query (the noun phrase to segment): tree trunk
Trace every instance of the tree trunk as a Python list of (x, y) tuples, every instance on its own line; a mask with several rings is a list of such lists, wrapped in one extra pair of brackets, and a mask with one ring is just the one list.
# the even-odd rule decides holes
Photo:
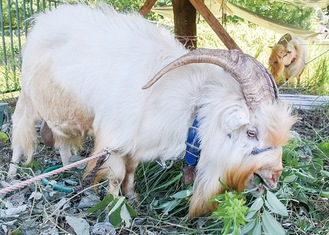
[(196, 48), (196, 11), (192, 4), (191, 4), (189, 0), (172, 0), (173, 9), (174, 17), (174, 32), (177, 38), (187, 49), (191, 49), (192, 50)]

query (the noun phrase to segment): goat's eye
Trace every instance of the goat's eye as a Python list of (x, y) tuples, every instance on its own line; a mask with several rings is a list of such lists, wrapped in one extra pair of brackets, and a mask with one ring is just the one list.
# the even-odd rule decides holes
[(274, 64), (277, 64), (278, 62), (279, 61), (274, 61)]
[(254, 130), (248, 130), (247, 133), (248, 137), (253, 138), (257, 138), (257, 132)]

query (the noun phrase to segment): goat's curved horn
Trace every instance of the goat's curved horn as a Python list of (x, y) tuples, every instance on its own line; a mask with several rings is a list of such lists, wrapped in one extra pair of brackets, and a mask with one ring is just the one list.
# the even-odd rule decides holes
[(171, 63), (158, 72), (142, 89), (146, 89), (150, 87), (162, 77), (166, 73), (176, 68), (193, 63), (208, 63), (218, 65), (231, 74), (241, 86), (247, 105), (251, 108), (255, 107), (265, 100), (272, 102), (278, 98), (278, 91), (273, 77), (267, 69), (259, 62), (254, 58), (237, 50), (204, 49), (197, 49), (186, 54)]
[(288, 43), (292, 40), (292, 38), (291, 34), (287, 33), (281, 37), (278, 42), (278, 44), (280, 44), (284, 46), (285, 47), (286, 47)]

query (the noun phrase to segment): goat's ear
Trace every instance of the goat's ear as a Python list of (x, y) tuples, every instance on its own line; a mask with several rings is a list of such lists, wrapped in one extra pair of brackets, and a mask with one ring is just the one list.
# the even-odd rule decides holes
[(223, 112), (222, 121), (221, 126), (222, 124), (222, 129), (228, 134), (235, 130), (236, 130), (243, 126), (248, 124), (249, 122), (249, 115), (248, 111), (241, 107), (233, 107), (227, 109)]

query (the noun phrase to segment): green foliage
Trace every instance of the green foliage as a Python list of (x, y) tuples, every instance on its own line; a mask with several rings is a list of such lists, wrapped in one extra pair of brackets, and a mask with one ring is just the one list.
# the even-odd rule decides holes
[(172, 5), (172, 0), (158, 0), (157, 2), (156, 0), (155, 6), (168, 6)]
[[(47, 9), (51, 9), (52, 7), (56, 7), (57, 5), (56, 1), (27, 1), (14, 0), (10, 1), (1, 1), (2, 7), (2, 14), (3, 19), (4, 29), (19, 29), (23, 30), (27, 23), (27, 19), (29, 19), (35, 13), (44, 11)], [(25, 29), (25, 33), (26, 31), (28, 29)]]
[[(307, 140), (302, 138), (296, 138), (284, 149), (283, 156), (283, 163), (285, 167), (281, 177), (281, 185), (278, 194), (288, 202), (288, 207), (291, 208), (292, 213), (291, 218), (292, 222), (296, 224), (296, 227), (291, 227), (290, 229), (292, 233), (296, 232), (295, 229), (301, 229), (305, 234), (312, 233), (315, 228), (319, 232), (317, 233), (325, 232), (325, 220), (326, 222), (328, 208), (325, 202), (328, 200), (329, 184), (329, 173), (328, 164), (329, 160), (328, 149), (328, 140), (323, 142), (317, 143), (311, 140)], [(309, 214), (309, 219), (305, 218), (301, 219), (301, 214)]]
[(21, 89), (20, 78), (20, 74), (19, 67), (16, 65), (18, 64), (10, 64), (8, 65), (0, 67), (0, 92), (3, 91), (17, 91)]
[(26, 168), (30, 168), (34, 170), (32, 171), (44, 170), (44, 167), (36, 160), (34, 159), (26, 165)]
[[(1, 4), (2, 4), (2, 13), (4, 29), (8, 29), (11, 27), (12, 29), (16, 29), (22, 22), (17, 16), (20, 15), (24, 15), (24, 9), (23, 4), (21, 1), (18, 5), (18, 3), (14, 1), (4, 1), (0, 3)], [(27, 12), (26, 12), (30, 17), (31, 15), (31, 13)], [(10, 4), (7, 3), (9, 2)]]
[(302, 7), (294, 5), (273, 1), (265, 0), (267, 1), (259, 0), (231, 0), (231, 2), (237, 5), (245, 8), (251, 11), (259, 14), (265, 16), (275, 19), (281, 22), (290, 24), (306, 29), (310, 29), (312, 25), (312, 16), (314, 16), (315, 12), (313, 8), (306, 7)]
[[(313, 64), (309, 64), (309, 66), (313, 66), (312, 74), (308, 75), (314, 79), (303, 80), (303, 84), (307, 90), (311, 93), (320, 95), (324, 95), (328, 94), (329, 88), (329, 78), (328, 73), (329, 75), (328, 57), (323, 56), (316, 59), (319, 61), (314, 61), (310, 62)], [(311, 73), (311, 71), (308, 72)]]
[(212, 198), (212, 202), (218, 202), (217, 210), (212, 213), (211, 217), (219, 219), (223, 218), (224, 224), (221, 232), (225, 235), (230, 234), (238, 235), (241, 234), (240, 226), (245, 224), (245, 216), (249, 208), (245, 206), (246, 201), (242, 198), (244, 194), (229, 192), (231, 191), (227, 191), (223, 194), (220, 194)]
[[(73, 0), (69, 0), (49, 1), (51, 0), (43, 1), (27, 1), (14, 0), (10, 1), (1, 1), (2, 10), (3, 24), (5, 30), (12, 29), (19, 29), (27, 31), (26, 25), (28, 21), (27, 20), (36, 13), (45, 11), (45, 10), (54, 8), (60, 3), (73, 3), (77, 1)], [(120, 10), (137, 10), (141, 7), (145, 0), (103, 0), (107, 3), (113, 5), (115, 9)], [(84, 0), (85, 3), (90, 4), (94, 4), (100, 1), (96, 0)]]
[(104, 2), (106, 2), (112, 5), (116, 10), (125, 11), (137, 10), (137, 12), (145, 1), (143, 0), (107, 0)]
[(248, 222), (242, 230), (242, 234), (262, 235), (262, 230), (266, 234), (274, 234), (273, 232), (278, 235), (281, 234), (285, 234), (285, 230), (282, 226), (272, 214), (276, 214), (280, 216), (288, 216), (288, 212), (285, 205), (279, 200), (275, 194), (268, 190), (265, 190), (266, 193), (261, 197), (257, 197), (252, 203), (248, 211), (248, 215), (245, 217)]
[(273, 234), (274, 230), (276, 235), (285, 234), (285, 231), (281, 225), (273, 215), (274, 213), (278, 216), (288, 216), (288, 212), (285, 205), (279, 200), (275, 194), (268, 190), (266, 190), (262, 197), (256, 197), (253, 201), (248, 200), (251, 206), (247, 207), (245, 199), (251, 194), (249, 192), (239, 193), (235, 191), (227, 191), (223, 194), (218, 195), (212, 198), (212, 201), (218, 202), (218, 209), (212, 213), (211, 217), (219, 220), (223, 220), (223, 227), (221, 232), (225, 235), (230, 234), (238, 235), (243, 234), (261, 235), (262, 231), (266, 234)]
[(148, 204), (150, 208), (156, 212), (153, 213), (160, 213), (162, 218), (172, 218), (172, 216), (185, 216), (187, 207), (188, 207), (187, 202), (192, 193), (191, 187), (185, 186), (182, 185), (182, 174), (181, 170), (183, 166), (183, 161), (177, 161), (174, 165), (169, 171), (164, 170), (160, 165), (156, 163), (152, 163), (144, 164), (139, 168), (138, 168), (136, 173), (137, 179), (136, 190), (139, 195), (143, 199), (142, 203)]
[(329, 142), (325, 142), (318, 144), (318, 146), (319, 154), (323, 154), (325, 158), (326, 157), (329, 158)]
[[(116, 197), (111, 194), (108, 194), (103, 200), (94, 206), (90, 208), (86, 211), (90, 214), (95, 214), (98, 216), (96, 217), (102, 216), (104, 221), (108, 218), (111, 224), (116, 227), (123, 223), (128, 227), (131, 225), (132, 217), (133, 217), (137, 216), (137, 212), (127, 203), (125, 197)], [(99, 220), (102, 221), (102, 219)]]
[(171, 196), (169, 200), (159, 201), (155, 201), (152, 205), (156, 210), (160, 210), (166, 215), (170, 214), (171, 215), (180, 211), (181, 211), (181, 206), (185, 204), (186, 204), (186, 199), (190, 197), (192, 194), (192, 190), (193, 189), (189, 188), (188, 189), (180, 191)]
[(0, 142), (7, 142), (9, 139), (8, 135), (4, 132), (1, 132), (0, 130)]

